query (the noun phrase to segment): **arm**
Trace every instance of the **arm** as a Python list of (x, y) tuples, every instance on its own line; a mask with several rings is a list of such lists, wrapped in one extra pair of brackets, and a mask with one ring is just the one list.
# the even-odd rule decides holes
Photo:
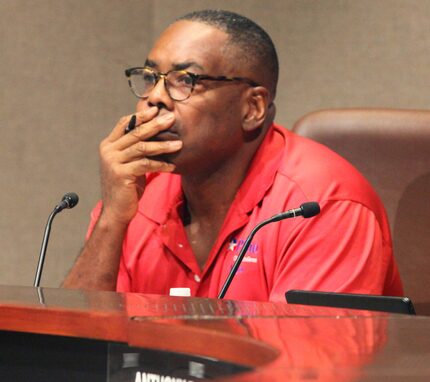
[(97, 290), (115, 290), (116, 286), (116, 279), (118, 271), (123, 239), (128, 225), (115, 224), (111, 224), (105, 216), (101, 215), (96, 224), (93, 231), (87, 241), (72, 269), (63, 283), (62, 287), (67, 288)]
[[(130, 115), (121, 119), (107, 138), (100, 144), (100, 164), (102, 199), (103, 207), (99, 218), (93, 230), (76, 262), (63, 284), (64, 288), (72, 288), (106, 290), (115, 290), (118, 271), (123, 241), (129, 224), (137, 212), (138, 202), (145, 189), (145, 174), (152, 172), (171, 172), (176, 168), (173, 164), (151, 159), (151, 156), (178, 151), (182, 146), (182, 141), (172, 141), (156, 142), (147, 140), (161, 131), (167, 129), (174, 123), (174, 119), (157, 116), (158, 109), (155, 107), (136, 114), (136, 129), (124, 136), (124, 131), (130, 119)], [(170, 112), (167, 116), (174, 116)]]

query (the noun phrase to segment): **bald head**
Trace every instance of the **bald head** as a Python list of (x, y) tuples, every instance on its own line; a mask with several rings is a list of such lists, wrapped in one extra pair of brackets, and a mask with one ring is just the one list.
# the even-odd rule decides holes
[(277, 54), (273, 43), (270, 37), (263, 29), (250, 19), (232, 12), (221, 10), (203, 10), (186, 14), (177, 20), (186, 20), (203, 23), (224, 31), (229, 37), (229, 54), (235, 62), (248, 70), (252, 74), (253, 79), (260, 83), (268, 89), (273, 100), (275, 96), (279, 69)]

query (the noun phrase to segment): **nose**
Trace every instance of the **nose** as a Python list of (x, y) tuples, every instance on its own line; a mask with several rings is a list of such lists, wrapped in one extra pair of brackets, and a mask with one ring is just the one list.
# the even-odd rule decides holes
[(165, 77), (161, 75), (158, 81), (150, 92), (148, 96), (147, 101), (149, 106), (155, 106), (159, 108), (159, 109), (164, 108), (170, 111), (173, 107), (173, 102), (168, 93), (165, 86)]

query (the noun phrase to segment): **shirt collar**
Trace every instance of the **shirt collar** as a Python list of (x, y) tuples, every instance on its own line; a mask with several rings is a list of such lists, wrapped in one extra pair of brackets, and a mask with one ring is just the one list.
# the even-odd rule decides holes
[(272, 123), (265, 137), (257, 151), (251, 163), (246, 176), (236, 195), (235, 200), (241, 212), (248, 213), (253, 210), (256, 205), (261, 201), (266, 193), (273, 183), (276, 174), (280, 166), (284, 148), (285, 147), (286, 129)]
[(183, 195), (181, 185), (181, 180), (180, 176), (176, 174), (156, 173), (151, 173), (146, 178), (146, 189), (139, 203), (138, 212), (156, 223), (161, 224), (167, 220), (172, 210), (180, 205), (183, 200)]

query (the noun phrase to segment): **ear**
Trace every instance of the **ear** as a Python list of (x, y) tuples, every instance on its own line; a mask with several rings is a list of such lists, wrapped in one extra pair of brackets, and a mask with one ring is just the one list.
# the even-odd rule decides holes
[(242, 126), (244, 131), (248, 131), (250, 132), (262, 127), (265, 120), (268, 115), (269, 109), (269, 93), (266, 88), (261, 86), (249, 88), (245, 95), (246, 97), (243, 108), (242, 121)]

